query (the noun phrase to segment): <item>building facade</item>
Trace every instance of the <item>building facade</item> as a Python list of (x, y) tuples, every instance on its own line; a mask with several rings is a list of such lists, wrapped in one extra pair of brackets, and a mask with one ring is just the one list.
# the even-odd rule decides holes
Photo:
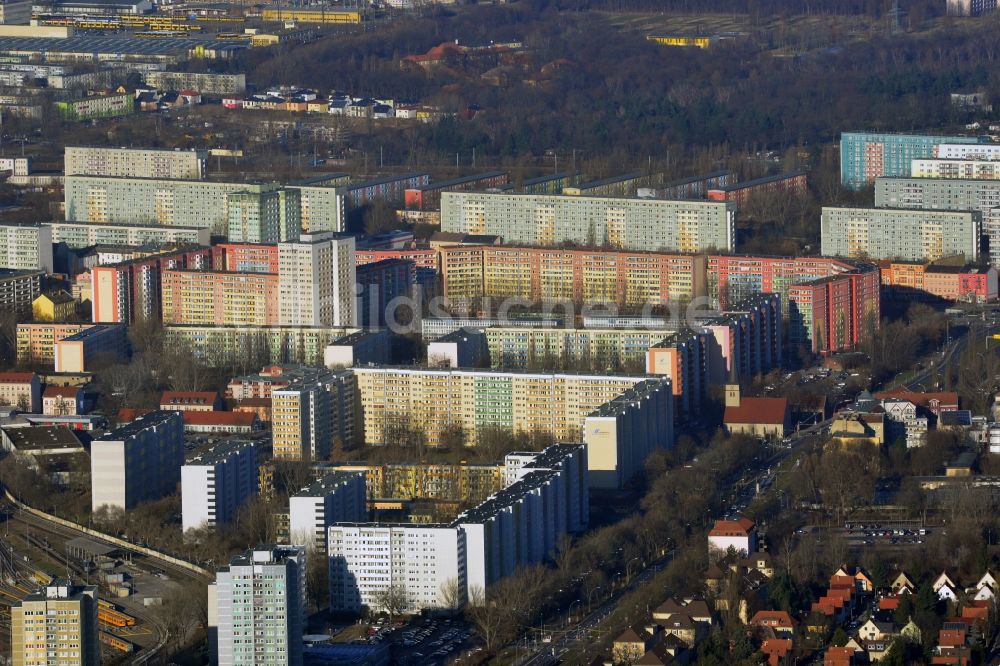
[(911, 175), (911, 160), (934, 157), (936, 146), (943, 144), (970, 144), (983, 143), (975, 137), (917, 135), (858, 132), (843, 132), (841, 136), (840, 148), (841, 184), (850, 189), (860, 189), (873, 183), (878, 176), (896, 176), (907, 177)]
[(354, 238), (339, 236), (329, 232), (314, 234), (302, 234), (298, 240), (288, 240), (278, 244), (279, 325), (284, 326), (352, 326), (356, 324), (355, 297), (356, 269)]
[(49, 273), (53, 273), (53, 236), (51, 226), (40, 224), (0, 223), (0, 267), (11, 270), (22, 271), (34, 271), (41, 270)]
[(619, 249), (687, 252), (704, 252), (710, 250), (732, 251), (735, 246), (735, 204), (730, 202), (682, 201), (643, 199), (506, 194), (479, 192), (453, 192), (443, 194), (441, 201), (441, 231), (502, 236), (506, 243), (548, 246), (569, 242), (587, 245), (605, 244)]
[(655, 450), (672, 448), (674, 443), (675, 399), (669, 378), (638, 384), (607, 403), (601, 405), (586, 416), (582, 436), (586, 449), (588, 469), (588, 482), (591, 487), (606, 489), (621, 489), (642, 470), (646, 457)]
[(222, 441), (210, 449), (186, 462), (181, 469), (182, 525), (184, 531), (205, 527), (214, 527), (232, 522), (236, 510), (243, 502), (258, 493), (258, 472), (257, 445), (254, 441)]
[(200, 180), (204, 178), (207, 152), (202, 150), (180, 150), (83, 147), (67, 146), (64, 153), (65, 175), (105, 176), (110, 177)]
[[(114, 245), (137, 246), (152, 244), (189, 244), (201, 246), (209, 246), (211, 241), (211, 233), (209, 229), (200, 226), (184, 227), (177, 226), (169, 227), (148, 224), (148, 218), (137, 224), (82, 222), (50, 222), (45, 225), (51, 229), (52, 243), (66, 243), (68, 247), (75, 249), (98, 245)], [(118, 193), (122, 196), (128, 196), (127, 193)]]
[(915, 159), (912, 163), (912, 177), (919, 178), (965, 179), (978, 180), (995, 180), (1000, 179), (1000, 162), (974, 159)]
[(408, 188), (404, 194), (405, 205), (407, 209), (423, 211), (429, 211), (438, 210), (442, 205), (442, 197), (443, 193), (486, 189), (506, 185), (509, 181), (508, 173), (502, 172), (487, 172), (443, 181), (433, 182)]
[(165, 340), (170, 344), (180, 345), (189, 350), (196, 358), (208, 360), (221, 366), (230, 365), (235, 361), (257, 365), (294, 363), (318, 366), (324, 365), (324, 351), (330, 343), (358, 330), (353, 328), (290, 326), (222, 326), (169, 324), (164, 327)]
[(584, 417), (597, 407), (612, 400), (640, 382), (657, 378), (646, 375), (610, 375), (464, 369), (438, 369), (364, 366), (351, 369), (356, 378), (365, 443), (373, 445), (394, 444), (396, 439), (403, 436), (402, 426), (422, 432), (428, 446), (439, 446), (443, 434), (461, 427), (467, 445), (474, 445), (481, 431), (489, 428), (515, 432), (544, 432), (559, 440), (574, 441), (580, 439)]
[(68, 175), (65, 179), (64, 202), (66, 218), (72, 221), (103, 224), (116, 223), (139, 225), (153, 223), (158, 225), (205, 228), (223, 235), (228, 228), (228, 195), (246, 190), (251, 184), (240, 182), (203, 181), (157, 178), (133, 178), (101, 176)]
[(800, 196), (806, 194), (808, 186), (806, 172), (787, 172), (743, 182), (739, 182), (708, 189), (707, 198), (713, 201), (732, 201), (740, 205), (746, 204), (749, 198), (779, 193), (793, 194)]
[(359, 325), (365, 328), (385, 328), (389, 321), (398, 323), (399, 319), (395, 310), (395, 299), (409, 296), (414, 284), (415, 266), (412, 262), (401, 259), (388, 259), (380, 261), (356, 265), (356, 275), (358, 298), (357, 313)]
[(318, 371), (314, 377), (298, 379), (280, 388), (275, 387), (270, 393), (272, 402), (271, 416), (274, 458), (282, 460), (306, 460), (319, 461), (327, 459), (336, 444), (343, 446), (354, 443), (356, 436), (357, 399), (355, 376), (349, 371)]
[(532, 302), (571, 301), (575, 303), (613, 303), (625, 306), (665, 305), (705, 295), (705, 257), (696, 255), (532, 247), (514, 247), (484, 245), (443, 247), (440, 252), (445, 297), (451, 305), (471, 304), (482, 298), (520, 298)]
[[(210, 269), (211, 251), (207, 248), (195, 248), (156, 254), (112, 265), (95, 266), (91, 271), (92, 320), (96, 323), (119, 323), (132, 324), (140, 320), (161, 320), (163, 316), (164, 279), (169, 271), (189, 269), (203, 271)], [(200, 293), (192, 296), (190, 307), (202, 309), (207, 307), (205, 297)], [(181, 288), (174, 286), (180, 278), (172, 278), (171, 289)], [(175, 307), (172, 300), (170, 306)]]
[(280, 187), (274, 184), (250, 184), (245, 190), (230, 193), (227, 197), (228, 240), (233, 243), (276, 243), (280, 241), (298, 238), (302, 230), (301, 211), (301, 192), (297, 189)]
[(331, 471), (323, 474), (321, 478), (289, 496), (289, 532), (294, 543), (305, 545), (308, 552), (327, 553), (327, 531), (334, 523), (361, 523), (367, 519), (365, 474), (359, 472)]
[[(336, 612), (360, 613), (365, 607), (375, 612), (384, 610), (379, 601), (381, 593), (392, 588), (405, 590), (407, 612), (416, 613), (423, 609), (442, 609), (465, 606), (467, 582), (465, 575), (466, 557), (465, 533), (453, 527), (441, 525), (337, 524), (328, 529), (329, 557), (330, 608)], [(451, 586), (455, 593), (447, 591)]]
[(32, 303), (41, 291), (41, 279), (44, 273), (37, 270), (19, 270), (0, 268), (0, 310), (20, 313), (30, 310)]
[(232, 560), (228, 566), (217, 573), (215, 583), (209, 586), (210, 617), (214, 615), (217, 639), (217, 663), (222, 666), (268, 665), (279, 666), (302, 666), (302, 637), (305, 633), (306, 601), (306, 552), (300, 546), (278, 545), (257, 547)]
[(104, 506), (128, 510), (143, 502), (155, 500), (174, 492), (181, 477), (181, 468), (184, 462), (183, 418), (176, 412), (154, 411), (93, 441), (91, 447), (92, 511)]
[(0, 372), (0, 403), (16, 408), (19, 412), (39, 413), (41, 409), (41, 398), (42, 390), (40, 377), (32, 372)]
[(11, 605), (11, 658), (14, 666), (32, 666), (55, 663), (67, 666), (98, 666), (101, 662), (97, 608), (97, 586), (74, 585), (70, 580), (56, 580)]
[(847, 350), (870, 338), (878, 327), (880, 312), (880, 280), (878, 271), (850, 273), (822, 278), (792, 286), (789, 291), (789, 343), (807, 345), (813, 353), (827, 353)]
[(164, 270), (162, 274), (162, 319), (165, 324), (246, 327), (261, 326), (276, 326), (279, 322), (279, 309), (278, 294), (279, 276), (265, 273), (236, 273), (208, 270)]
[(823, 207), (821, 222), (821, 239), (822, 255), (829, 256), (880, 259), (928, 260), (962, 254), (969, 262), (975, 262), (979, 257), (982, 215), (975, 211), (968, 212), (871, 208)]

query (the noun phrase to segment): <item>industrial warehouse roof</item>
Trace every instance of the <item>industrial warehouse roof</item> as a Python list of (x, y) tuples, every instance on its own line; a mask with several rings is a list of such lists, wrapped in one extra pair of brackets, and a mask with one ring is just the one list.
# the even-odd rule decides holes
[(82, 537), (77, 537), (66, 542), (66, 547), (70, 549), (87, 553), (91, 555), (100, 556), (107, 556), (117, 551), (119, 549)]
[(41, 427), (21, 427), (3, 428), (3, 432), (15, 451), (42, 451), (53, 454), (78, 452), (83, 450), (83, 445), (72, 429), (63, 427), (51, 426), (43, 426)]
[(231, 42), (186, 38), (146, 39), (117, 36), (79, 35), (66, 38), (16, 37), (0, 37), (0, 52), (79, 53), (91, 58), (95, 54), (120, 54), (157, 56), (162, 55), (187, 55), (188, 51), (200, 47), (208, 49), (232, 49), (235, 45)]

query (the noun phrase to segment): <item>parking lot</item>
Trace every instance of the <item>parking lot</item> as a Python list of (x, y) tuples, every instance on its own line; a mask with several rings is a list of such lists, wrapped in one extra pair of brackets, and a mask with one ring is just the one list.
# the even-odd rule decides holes
[(444, 664), (448, 659), (480, 649), (471, 629), (463, 620), (442, 618), (434, 619), (429, 618), (415, 621), (401, 627), (393, 627), (386, 621), (372, 627), (368, 641), (374, 643), (388, 643), (391, 647), (393, 662), (405, 666), (415, 666)]

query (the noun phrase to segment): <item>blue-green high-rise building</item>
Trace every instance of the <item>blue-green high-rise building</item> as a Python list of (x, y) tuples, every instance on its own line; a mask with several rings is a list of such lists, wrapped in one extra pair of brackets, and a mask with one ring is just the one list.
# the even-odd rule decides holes
[(985, 138), (962, 136), (943, 136), (883, 133), (845, 132), (840, 136), (841, 184), (850, 189), (859, 189), (874, 182), (875, 178), (882, 176), (894, 176), (909, 177), (911, 173), (911, 160), (934, 157), (936, 145), (958, 143), (965, 144), (985, 142)]

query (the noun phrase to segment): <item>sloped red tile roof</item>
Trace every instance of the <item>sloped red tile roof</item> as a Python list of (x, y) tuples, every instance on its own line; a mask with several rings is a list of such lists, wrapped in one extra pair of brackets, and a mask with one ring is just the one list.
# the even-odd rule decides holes
[(739, 407), (727, 406), (725, 410), (724, 422), (728, 424), (760, 424), (777, 425), (785, 422), (789, 402), (784, 398), (741, 398)]
[(725, 520), (717, 520), (708, 536), (743, 536), (748, 535), (755, 526), (754, 520), (743, 517), (735, 521)]
[(48, 386), (43, 393), (43, 397), (52, 398), (62, 397), (63, 398), (76, 398), (80, 389), (74, 386)]
[(0, 375), (0, 383), (23, 383), (30, 382), (35, 375), (29, 372), (2, 372)]
[(898, 398), (909, 401), (917, 405), (926, 406), (930, 401), (935, 400), (944, 405), (959, 405), (959, 397), (957, 392), (917, 392), (904, 389), (896, 389), (888, 391), (875, 393), (874, 397), (880, 399), (891, 397)]
[(160, 405), (174, 405), (178, 404), (197, 405), (212, 404), (217, 399), (218, 393), (210, 391), (205, 392), (183, 391), (165, 391), (162, 395), (160, 401)]

